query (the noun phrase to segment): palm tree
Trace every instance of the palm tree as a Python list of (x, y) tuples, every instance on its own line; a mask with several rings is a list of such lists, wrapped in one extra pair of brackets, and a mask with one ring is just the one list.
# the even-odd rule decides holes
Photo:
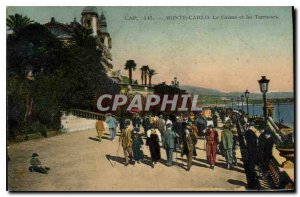
[(159, 73), (155, 73), (157, 72), (153, 69), (148, 69), (147, 73), (149, 77), (149, 84), (151, 87), (151, 82), (152, 76), (156, 75), (157, 74)]
[(129, 71), (129, 84), (132, 84), (132, 71), (136, 69), (136, 62), (135, 64), (134, 60), (127, 60), (126, 65), (125, 63), (124, 69)]
[(9, 15), (7, 19), (6, 20), (6, 25), (10, 28), (8, 29), (13, 30), (14, 33), (16, 33), (21, 29), (30, 24), (34, 22), (34, 21), (27, 17), (28, 16), (23, 16), (19, 14), (14, 14), (16, 15)]
[(142, 66), (140, 70), (142, 71), (141, 76), (142, 81), (142, 85), (146, 85), (147, 83), (147, 71), (149, 68), (149, 66), (147, 65), (143, 65), (145, 66)]
[(149, 67), (150, 66), (146, 65), (142, 67), (144, 67), (144, 78), (145, 86), (147, 86), (147, 78), (148, 74), (147, 73), (149, 69)]
[(142, 85), (144, 85), (144, 68), (142, 67), (140, 68), (141, 72), (141, 77)]

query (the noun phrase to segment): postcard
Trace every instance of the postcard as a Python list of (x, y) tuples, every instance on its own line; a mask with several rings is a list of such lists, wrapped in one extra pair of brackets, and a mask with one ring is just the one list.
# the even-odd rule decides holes
[(291, 191), (295, 191), (295, 104), (294, 7), (156, 7), (44, 6), (7, 6), (6, 11), (6, 38), (7, 154), (7, 192), (31, 191), (91, 191), (98, 192), (109, 191), (152, 192), (189, 191), (204, 192)]

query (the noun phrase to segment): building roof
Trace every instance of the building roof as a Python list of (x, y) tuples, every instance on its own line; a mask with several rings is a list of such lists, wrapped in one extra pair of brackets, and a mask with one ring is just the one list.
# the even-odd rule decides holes
[(73, 28), (72, 30), (69, 26), (59, 22), (55, 21), (55, 19), (56, 18), (52, 17), (50, 22), (44, 24), (51, 32), (53, 34), (57, 37), (60, 38), (72, 38), (73, 34)]
[(104, 12), (102, 12), (98, 20), (99, 20), (100, 28), (101, 32), (104, 33), (108, 34), (109, 37), (109, 35), (107, 29), (107, 24), (106, 19), (103, 13)]
[(84, 14), (94, 14), (98, 16), (97, 9), (97, 7), (93, 6), (86, 6), (83, 10), (81, 14), (83, 15)]
[(100, 16), (100, 20), (103, 21), (107, 20), (106, 19), (104, 13), (103, 15), (103, 11)]

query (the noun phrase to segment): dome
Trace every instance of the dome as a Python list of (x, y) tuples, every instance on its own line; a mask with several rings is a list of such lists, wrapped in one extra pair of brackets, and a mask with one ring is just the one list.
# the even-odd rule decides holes
[(97, 8), (98, 7), (92, 6), (87, 6), (86, 8), (85, 6), (81, 14), (83, 15), (84, 14), (96, 14), (98, 17)]

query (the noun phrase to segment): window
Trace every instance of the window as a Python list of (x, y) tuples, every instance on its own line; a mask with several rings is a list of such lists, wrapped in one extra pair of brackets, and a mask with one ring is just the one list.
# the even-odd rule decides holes
[(89, 28), (91, 27), (91, 21), (92, 20), (88, 19), (86, 21), (86, 27)]

